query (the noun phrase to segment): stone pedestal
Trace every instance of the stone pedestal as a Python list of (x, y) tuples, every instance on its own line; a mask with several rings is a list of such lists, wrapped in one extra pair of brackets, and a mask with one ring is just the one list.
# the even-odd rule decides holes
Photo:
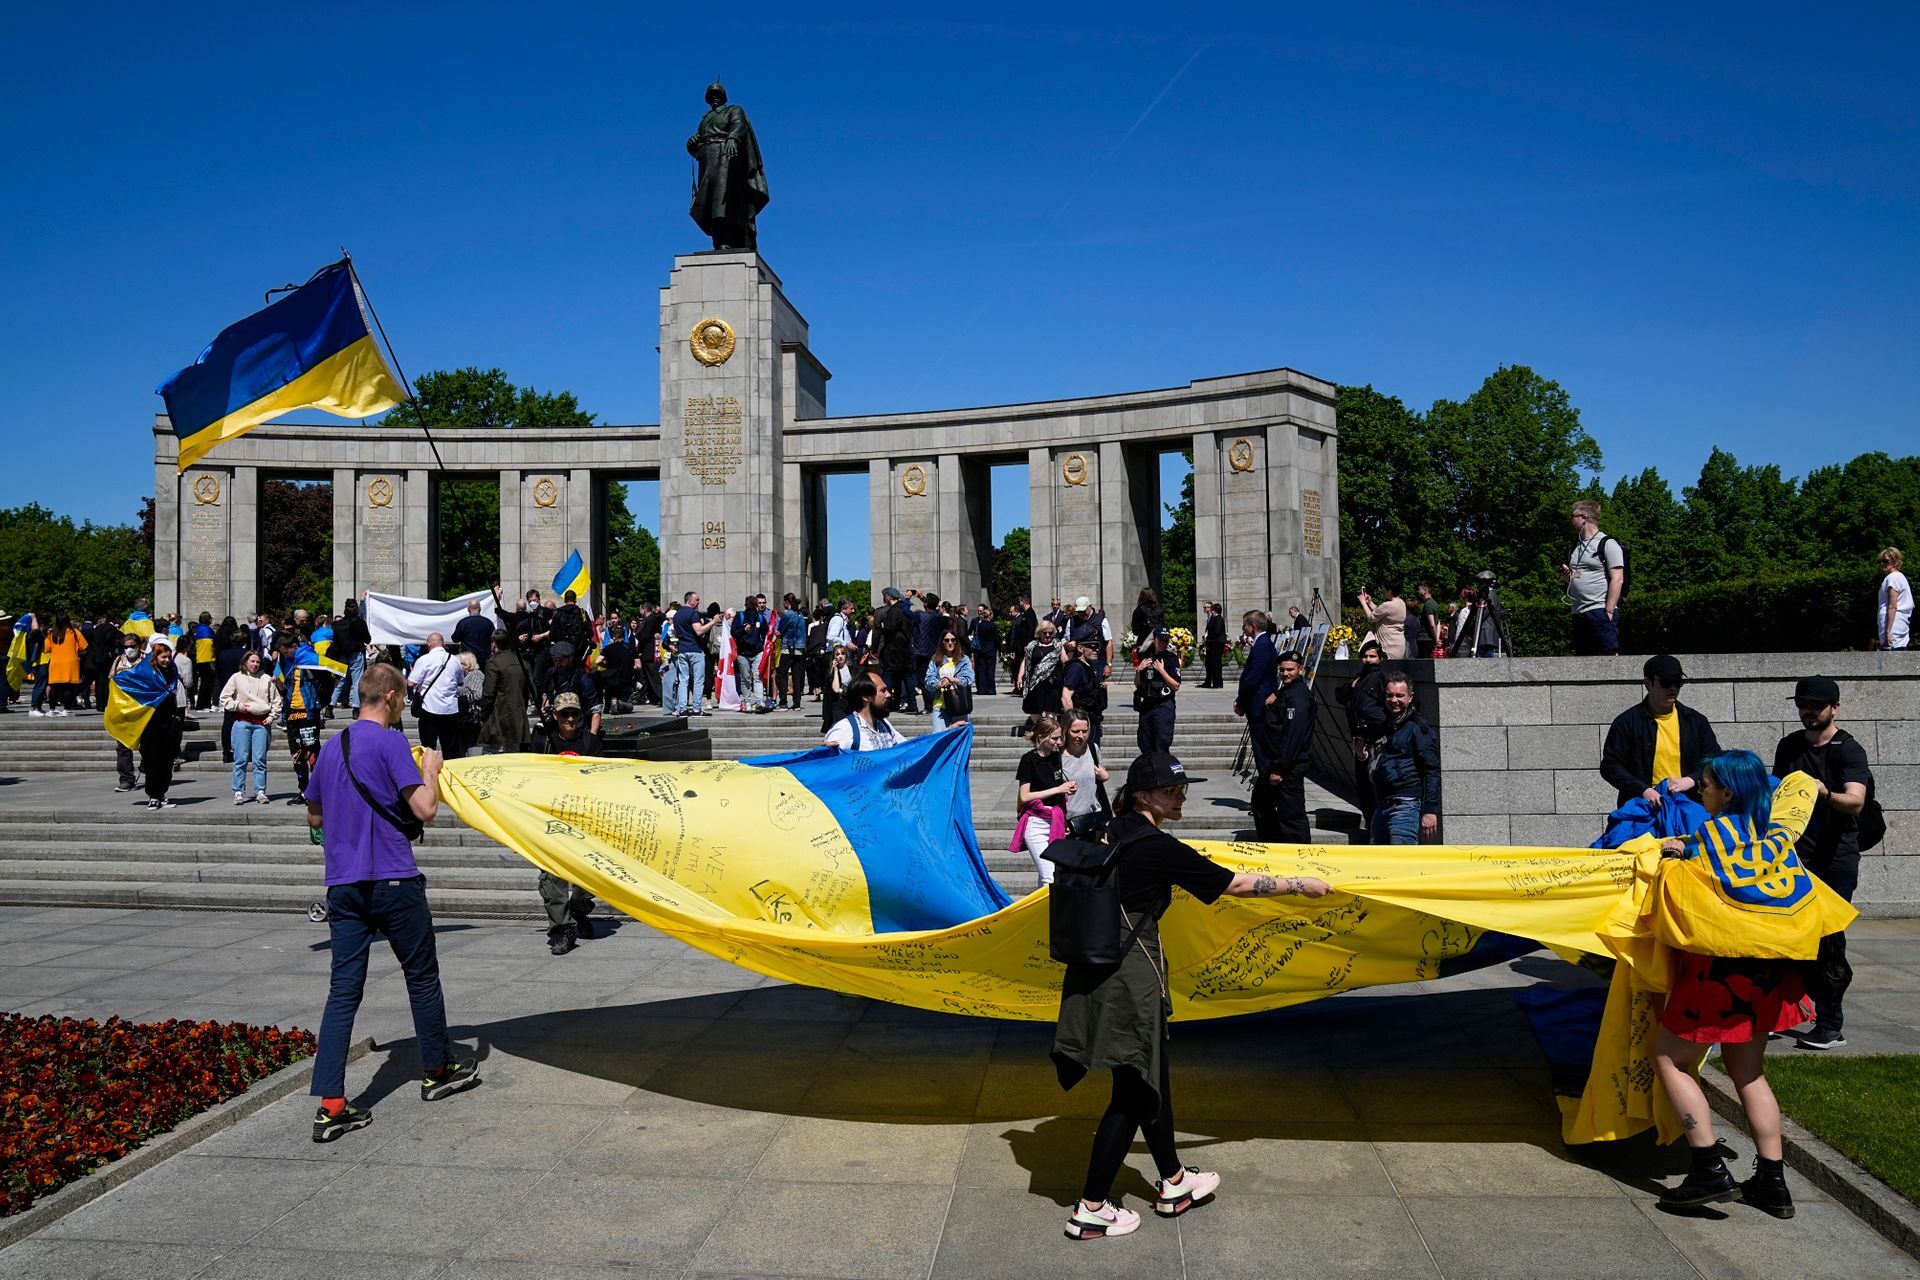
[(787, 388), (786, 379), (815, 376), (812, 360), (791, 358), (806, 351), (807, 323), (784, 297), (780, 280), (754, 252), (714, 252), (677, 256), (668, 285), (662, 290), (660, 326), (661, 564), (663, 589), (677, 600), (689, 589), (734, 608), (751, 592), (766, 592), (772, 598), (805, 585), (786, 578), (797, 566), (785, 543), (804, 537), (804, 529), (786, 527), (801, 505), (784, 491), (794, 478), (783, 467), (781, 434), (796, 405), (823, 405), (825, 385)]
[(419, 590), (410, 590), (409, 560), (418, 554), (408, 552), (410, 513), (417, 506), (424, 520), (427, 497), (424, 491), (414, 492), (409, 471), (386, 470), (357, 472), (352, 479), (353, 515), (350, 560), (343, 580), (338, 536), (336, 540), (336, 580), (353, 584), (352, 589), (424, 596), (424, 575)]
[(178, 515), (179, 612), (190, 620), (207, 611), (217, 622), (227, 614), (232, 596), (231, 588), (235, 498), (233, 473), (231, 469), (194, 467), (177, 476)]

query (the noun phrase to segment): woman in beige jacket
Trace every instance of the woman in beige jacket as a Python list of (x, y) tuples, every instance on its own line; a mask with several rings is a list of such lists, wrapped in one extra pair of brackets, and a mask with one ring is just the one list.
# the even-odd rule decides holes
[[(240, 669), (231, 676), (221, 693), (219, 703), (222, 710), (233, 714), (231, 744), (233, 759), (231, 782), (234, 804), (242, 804), (250, 799), (262, 804), (270, 802), (267, 792), (267, 758), (271, 736), (269, 726), (279, 713), (282, 695), (278, 683), (263, 671), (261, 657), (256, 651), (245, 655)], [(249, 763), (253, 774), (253, 795), (246, 794), (245, 787)]]

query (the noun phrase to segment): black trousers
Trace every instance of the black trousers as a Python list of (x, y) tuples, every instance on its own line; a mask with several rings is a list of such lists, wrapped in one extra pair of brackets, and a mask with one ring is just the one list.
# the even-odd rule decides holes
[(1311, 837), (1311, 829), (1306, 810), (1303, 777), (1297, 774), (1285, 776), (1281, 782), (1275, 784), (1264, 771), (1254, 785), (1251, 804), (1257, 839), (1263, 842), (1290, 843), (1307, 843)]
[(1223, 688), (1223, 674), (1222, 670), (1224, 647), (1209, 645), (1204, 647), (1205, 672), (1202, 687), (1216, 689)]
[(663, 705), (660, 668), (653, 663), (643, 661), (639, 666), (640, 680), (643, 700), (652, 705)]
[(989, 650), (982, 650), (974, 655), (972, 660), (975, 674), (976, 696), (992, 696), (997, 694), (996, 678), (997, 674), (997, 652)]
[[(1371, 815), (1375, 807), (1375, 795), (1370, 772), (1370, 760), (1355, 759), (1355, 770), (1356, 803), (1361, 815)], [(1367, 824), (1363, 822), (1357, 843), (1367, 843)]]
[(174, 761), (179, 749), (181, 740), (181, 728), (177, 718), (156, 715), (149, 723), (140, 740), (141, 768), (145, 775), (144, 793), (151, 799), (165, 799), (172, 781)]
[[(924, 681), (927, 670), (932, 660), (930, 655), (926, 656), (915, 655), (911, 662), (910, 675), (913, 689), (917, 694), (924, 691)], [(896, 706), (899, 701), (899, 695), (896, 689), (895, 698)], [(918, 702), (910, 704), (917, 710)]]
[[(1816, 1004), (1816, 1028), (1840, 1031), (1843, 1025), (1843, 999), (1854, 975), (1846, 955), (1845, 932), (1822, 937), (1816, 959), (1803, 965), (1803, 982)], [(1832, 859), (1806, 858), (1805, 865), (1829, 887), (1851, 902), (1857, 886), (1860, 855), (1852, 853)]]
[(1138, 750), (1142, 753), (1153, 751), (1171, 753), (1175, 726), (1175, 699), (1170, 697), (1161, 700), (1140, 713), (1138, 721), (1136, 737)]
[[(882, 674), (893, 694), (893, 704), (896, 709), (912, 713), (917, 711), (916, 691), (918, 687), (913, 681), (912, 659), (908, 667), (883, 670)], [(925, 660), (917, 660), (923, 670)]]
[(788, 702), (797, 708), (805, 690), (805, 680), (802, 671), (802, 660), (798, 653), (782, 654), (775, 673), (775, 701)]
[(448, 759), (459, 758), (464, 750), (464, 745), (461, 719), (458, 713), (439, 714), (422, 711), (418, 717), (420, 743), (424, 748), (437, 749)]
[(1082, 1196), (1088, 1203), (1098, 1203), (1108, 1199), (1113, 1184), (1138, 1131), (1144, 1138), (1163, 1180), (1181, 1171), (1174, 1136), (1174, 1119), (1170, 1092), (1169, 1057), (1162, 1046), (1157, 1094), (1134, 1067), (1114, 1068), (1112, 1100), (1097, 1127)]

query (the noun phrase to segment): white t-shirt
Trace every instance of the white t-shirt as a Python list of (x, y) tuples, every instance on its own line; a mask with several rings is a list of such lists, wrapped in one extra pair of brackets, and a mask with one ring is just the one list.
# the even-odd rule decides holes
[[(429, 649), (416, 660), (408, 676), (409, 684), (423, 693), (422, 708), (424, 712), (437, 715), (453, 715), (459, 711), (458, 692), (464, 673), (458, 660), (449, 649)], [(452, 671), (442, 671), (450, 661), (453, 665)]]
[(1098, 781), (1095, 772), (1097, 747), (1089, 744), (1088, 749), (1077, 758), (1072, 752), (1063, 749), (1059, 756), (1061, 768), (1066, 777), (1078, 785), (1074, 795), (1066, 797), (1066, 815), (1070, 819), (1099, 811)]
[[(1890, 638), (1890, 648), (1908, 648), (1914, 601), (1911, 587), (1907, 578), (1900, 570), (1893, 570), (1883, 578), (1877, 592), (1876, 639)], [(1899, 595), (1889, 638), (1887, 629), (1887, 614), (1889, 597), (1893, 592)]]
[(850, 714), (835, 723), (825, 736), (824, 743), (846, 750), (866, 751), (887, 749), (901, 744), (905, 739), (887, 720), (871, 727), (857, 714)]

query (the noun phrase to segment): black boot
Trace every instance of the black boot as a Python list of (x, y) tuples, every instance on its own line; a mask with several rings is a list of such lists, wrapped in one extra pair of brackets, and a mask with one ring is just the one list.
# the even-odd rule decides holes
[(555, 956), (561, 956), (569, 953), (577, 946), (575, 926), (569, 925), (550, 931), (549, 937), (550, 953)]
[(1757, 1157), (1754, 1176), (1740, 1185), (1740, 1200), (1748, 1205), (1780, 1219), (1793, 1218), (1795, 1210), (1784, 1176), (1783, 1161)]
[(1740, 1187), (1727, 1168), (1716, 1144), (1705, 1148), (1690, 1148), (1692, 1163), (1688, 1174), (1681, 1184), (1663, 1193), (1657, 1203), (1666, 1208), (1694, 1207), (1735, 1200), (1740, 1196)]

